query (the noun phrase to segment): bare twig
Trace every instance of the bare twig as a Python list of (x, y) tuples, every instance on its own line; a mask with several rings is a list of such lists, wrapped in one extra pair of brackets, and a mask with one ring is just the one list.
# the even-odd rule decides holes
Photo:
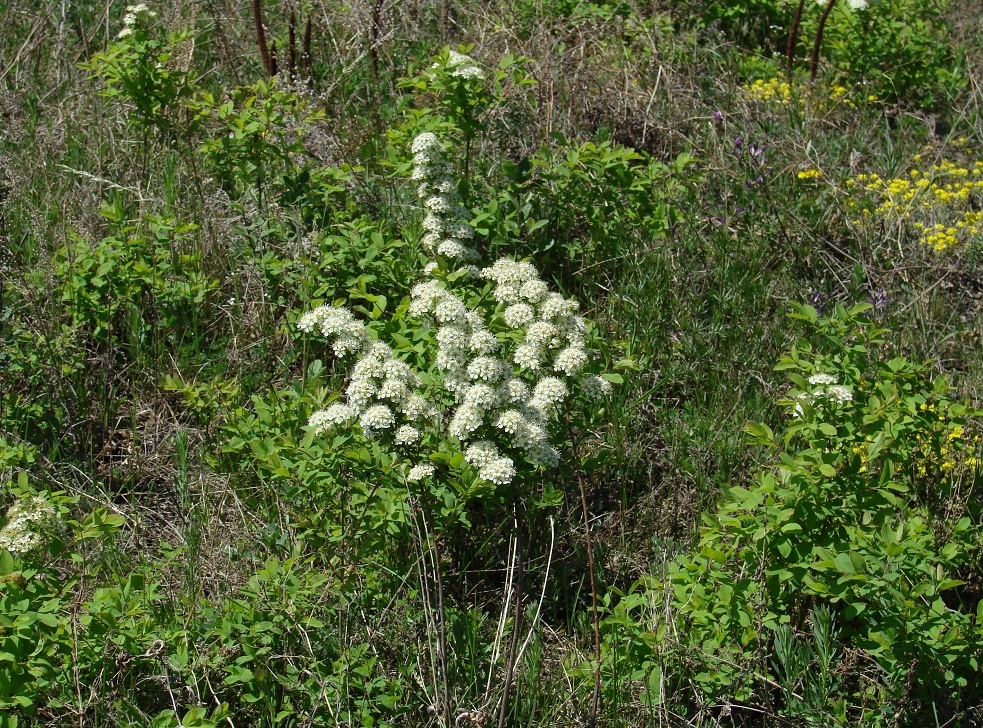
[(810, 67), (810, 83), (814, 83), (817, 75), (818, 69), (820, 48), (823, 38), (826, 22), (837, 0), (828, 0), (827, 4), (820, 18), (815, 37), (812, 53)]
[(592, 728), (596, 725), (599, 704), (600, 682), (600, 666), (601, 658), (598, 601), (598, 592), (596, 583), (594, 558), (590, 527), (590, 522), (583, 476), (578, 470), (577, 478), (579, 487), (585, 527), (585, 536), (587, 552), (592, 604), (592, 615), (594, 638), (595, 664), (594, 687), (592, 697), (591, 711), (588, 725)]
[(252, 5), (258, 46), (264, 66), (269, 76), (273, 77), (276, 73), (276, 69), (269, 50), (266, 39), (266, 35), (262, 12), (262, 4), (261, 0), (253, 0)]
[(524, 579), (523, 542), (521, 522), (516, 518), (516, 548), (517, 556), (516, 560), (518, 571), (516, 582), (516, 595), (513, 616), (513, 626), (509, 650), (507, 656), (505, 677), (499, 715), (498, 728), (504, 728), (508, 713), (509, 701), (515, 668), (517, 662), (518, 642), (522, 613), (522, 602)]
[(790, 84), (792, 79), (794, 59), (802, 13), (804, 8), (805, 0), (799, 0), (794, 16), (789, 35), (786, 57), (787, 61), (787, 79)]

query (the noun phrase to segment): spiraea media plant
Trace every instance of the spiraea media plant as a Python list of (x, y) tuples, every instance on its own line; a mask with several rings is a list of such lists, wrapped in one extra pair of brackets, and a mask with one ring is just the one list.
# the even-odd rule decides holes
[(411, 346), (404, 336), (395, 346), (379, 340), (387, 322), (362, 322), (345, 307), (325, 304), (303, 315), (298, 326), (305, 331), (318, 331), (330, 340), (334, 355), (352, 363), (344, 398), (313, 414), (309, 424), (316, 430), (357, 427), (365, 437), (379, 441), (404, 463), (408, 482), (431, 478), (469, 478), (497, 487), (532, 479), (537, 472), (557, 467), (561, 456), (554, 439), (559, 420), (580, 401), (601, 399), (611, 388), (610, 382), (592, 368), (592, 331), (577, 302), (552, 291), (532, 263), (503, 258), (483, 268), (468, 210), (461, 206), (455, 182), (439, 139), (430, 132), (418, 135), (413, 143), (414, 167), (411, 178), (425, 210), (421, 245), (430, 258), (423, 271), (425, 278), (413, 287), (408, 303), (397, 312), (421, 338), (422, 346)]

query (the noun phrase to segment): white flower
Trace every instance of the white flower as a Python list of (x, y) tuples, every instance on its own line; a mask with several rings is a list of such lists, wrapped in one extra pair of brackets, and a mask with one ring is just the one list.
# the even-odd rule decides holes
[(612, 390), (612, 386), (610, 382), (602, 377), (592, 374), (583, 376), (580, 380), (581, 387), (584, 394), (588, 399), (599, 399), (609, 394)]
[(441, 241), (437, 247), (437, 253), (447, 258), (455, 258), (463, 260), (476, 260), (479, 256), (474, 249), (463, 244), (459, 241), (452, 238), (448, 238)]
[(6, 513), (7, 523), (0, 532), (0, 548), (18, 554), (28, 553), (44, 543), (42, 532), (56, 517), (54, 509), (45, 499), (35, 496), (30, 496), (15, 502)]
[(492, 382), (496, 381), (502, 377), (505, 369), (504, 365), (502, 361), (493, 357), (487, 356), (480, 356), (471, 361), (467, 369), (468, 375), (472, 380), (480, 380), (488, 382)]
[(431, 212), (426, 215), (422, 224), (423, 229), (429, 232), (435, 233), (439, 233), (445, 230), (445, 224), (443, 219), (441, 216)]
[(580, 347), (570, 346), (565, 349), (558, 354), (554, 362), (554, 370), (566, 373), (569, 377), (577, 374), (583, 367), (587, 363), (588, 357), (586, 350)]
[(848, 387), (841, 385), (831, 385), (826, 391), (826, 395), (835, 402), (842, 404), (853, 400), (853, 393)]
[(862, 10), (867, 8), (868, 4), (867, 0), (849, 0), (849, 4), (852, 9), (857, 10)]
[(364, 325), (354, 317), (352, 313), (345, 308), (322, 305), (302, 315), (297, 324), (300, 330), (309, 333), (316, 328), (329, 340), (333, 339), (333, 349), (339, 357), (352, 353), (358, 353), (365, 347), (368, 341), (368, 335)]
[(416, 428), (406, 425), (397, 428), (394, 436), (394, 440), (397, 445), (406, 445), (416, 443), (420, 438), (421, 434)]
[(375, 385), (370, 379), (364, 378), (353, 378), (346, 389), (347, 400), (349, 405), (359, 412), (365, 409), (372, 398), (375, 396), (377, 389)]
[(451, 70), (449, 75), (466, 79), (477, 78), (484, 78), (484, 72), (476, 63), (473, 59), (468, 56), (452, 50), (447, 65)]
[(479, 469), (479, 477), (484, 480), (499, 485), (504, 485), (510, 483), (516, 475), (516, 471), (512, 460), (507, 457), (497, 457)]
[(463, 302), (449, 294), (444, 297), (434, 306), (433, 313), (434, 317), (441, 323), (459, 323), (466, 322), (467, 309)]
[(523, 402), (530, 398), (530, 389), (525, 383), (518, 379), (513, 379), (508, 380), (502, 387), (504, 397), (511, 402)]
[(471, 351), (480, 355), (484, 355), (496, 351), (499, 347), (499, 343), (495, 335), (488, 331), (480, 330), (473, 333), (469, 340), (469, 346)]
[(336, 403), (323, 410), (313, 413), (309, 419), (308, 425), (318, 433), (323, 432), (338, 424), (342, 424), (354, 418), (359, 413), (349, 405)]
[(408, 481), (415, 482), (430, 476), (435, 472), (434, 466), (428, 463), (418, 464), (410, 469), (406, 477)]
[(466, 357), (461, 351), (442, 349), (438, 351), (435, 362), (437, 367), (448, 375), (458, 375), (464, 372), (468, 362)]
[(538, 279), (538, 273), (532, 263), (522, 262), (517, 262), (507, 258), (503, 258), (481, 272), (484, 277), (501, 285), (513, 286), (519, 288), (525, 283), (532, 280)]
[(528, 369), (536, 370), (540, 368), (542, 356), (539, 347), (526, 343), (517, 347), (513, 356), (513, 361), (519, 366)]
[(524, 414), (531, 419), (543, 422), (548, 421), (556, 412), (558, 408), (555, 404), (544, 399), (534, 397), (526, 402), (524, 406)]
[(509, 434), (514, 436), (525, 430), (527, 423), (525, 417), (518, 410), (510, 409), (500, 414), (494, 425)]
[(540, 302), (548, 296), (549, 292), (548, 286), (543, 280), (536, 279), (530, 280), (522, 284), (520, 291), (522, 297), (530, 303), (535, 304)]
[(494, 290), (493, 295), (498, 302), (515, 304), (520, 303), (522, 299), (519, 286), (499, 284)]
[(561, 403), (568, 395), (568, 390), (566, 384), (561, 380), (555, 377), (544, 377), (538, 381), (533, 391), (534, 398), (554, 404)]
[(435, 213), (445, 213), (450, 211), (453, 206), (453, 202), (448, 195), (435, 195), (425, 200), (424, 205), (427, 209)]
[(562, 345), (559, 328), (549, 323), (542, 321), (536, 321), (529, 326), (526, 330), (526, 342), (538, 349), (543, 348), (556, 348)]
[(812, 385), (825, 385), (836, 384), (837, 380), (834, 376), (824, 373), (818, 373), (808, 377), (808, 382)]
[(494, 407), (498, 404), (499, 398), (497, 390), (488, 384), (480, 383), (469, 387), (465, 394), (464, 400), (467, 404), (486, 409)]
[(535, 310), (531, 305), (523, 303), (510, 305), (505, 311), (503, 316), (507, 324), (513, 328), (519, 328), (532, 321), (535, 317)]
[(456, 325), (448, 325), (439, 327), (435, 337), (440, 348), (448, 352), (456, 352), (463, 353), (468, 351), (470, 347), (470, 339), (467, 328)]
[(474, 235), (474, 228), (469, 224), (462, 221), (458, 221), (450, 223), (446, 227), (446, 231), (449, 236), (456, 238), (471, 239)]
[(469, 446), (464, 454), (465, 460), (470, 464), (479, 468), (483, 467), (500, 457), (500, 453), (494, 443), (487, 441), (478, 441)]
[(411, 394), (402, 404), (402, 414), (410, 420), (433, 419), (439, 414), (436, 408), (422, 396), (418, 394)]
[(436, 304), (446, 296), (447, 292), (436, 283), (438, 282), (430, 280), (416, 285), (411, 289), (411, 301), (408, 311), (411, 316), (418, 317), (431, 314)]
[(483, 424), (484, 410), (473, 405), (465, 403), (458, 407), (448, 427), (448, 433), (452, 436), (462, 440), (467, 439), (468, 436)]
[(552, 293), (539, 305), (539, 314), (542, 319), (549, 321), (557, 318), (575, 315), (579, 309), (579, 304), (575, 301), (568, 299), (557, 293)]
[(466, 79), (477, 78), (482, 79), (484, 78), (484, 74), (483, 70), (476, 66), (465, 66), (456, 69), (451, 72), (452, 76), (465, 78)]
[(547, 442), (537, 442), (530, 446), (526, 451), (529, 458), (534, 464), (542, 468), (554, 468), (559, 464), (560, 458), (560, 454), (558, 450)]
[(386, 399), (399, 403), (409, 395), (409, 390), (405, 382), (400, 379), (394, 378), (387, 378), (379, 388), (376, 395), (379, 399)]
[(385, 429), (391, 427), (394, 423), (394, 417), (392, 411), (386, 405), (374, 405), (363, 412), (360, 419), (360, 424), (363, 430), (368, 434), (373, 430), (378, 429)]
[(435, 134), (428, 132), (423, 132), (414, 139), (411, 145), (411, 153), (416, 154), (428, 151), (434, 149), (442, 150), (441, 144)]

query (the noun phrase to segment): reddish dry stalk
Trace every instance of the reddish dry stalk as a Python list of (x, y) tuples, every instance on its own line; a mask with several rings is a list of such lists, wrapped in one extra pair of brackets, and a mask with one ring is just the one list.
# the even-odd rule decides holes
[(289, 50), (288, 59), (288, 76), (293, 78), (296, 72), (297, 67), (296, 50), (296, 20), (295, 13), (291, 11), (289, 19), (288, 30)]
[(265, 27), (263, 21), (261, 0), (253, 0), (252, 5), (257, 37), (257, 41), (264, 66), (269, 76), (273, 76), (276, 72), (275, 65), (275, 61), (271, 56), (266, 40)]
[(797, 45), (798, 35), (802, 13), (804, 8), (805, 0), (799, 0), (793, 20), (790, 32), (787, 49), (787, 80), (791, 85), (793, 70), (795, 47)]
[(818, 72), (819, 54), (824, 32), (826, 22), (832, 10), (836, 3), (836, 0), (829, 0), (820, 19), (816, 34), (812, 52), (810, 70), (810, 83), (814, 83)]
[(381, 34), (381, 20), (383, 0), (376, 0), (373, 6), (370, 30), (370, 42), (369, 51), (373, 76), (377, 81), (379, 76), (378, 67), (378, 51), (377, 47)]
[(312, 26), (310, 18), (306, 22), (303, 42), (302, 61), (306, 72), (309, 77), (311, 74), (311, 64)]
[[(517, 649), (522, 613), (522, 601), (524, 586), (524, 565), (522, 549), (522, 532), (518, 530), (516, 540), (516, 547), (518, 554), (516, 561), (518, 572), (516, 583), (516, 598), (513, 616), (513, 628), (507, 660), (502, 700), (498, 723), (498, 728), (504, 728), (508, 714), (508, 704), (516, 663)], [(517, 521), (517, 529), (521, 528)]]

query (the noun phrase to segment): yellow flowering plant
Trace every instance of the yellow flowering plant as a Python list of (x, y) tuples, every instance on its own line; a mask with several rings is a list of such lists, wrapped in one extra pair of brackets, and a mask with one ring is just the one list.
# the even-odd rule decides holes
[(875, 172), (857, 175), (847, 180), (846, 186), (850, 196), (846, 202), (854, 225), (874, 223), (915, 235), (918, 242), (937, 253), (952, 252), (978, 241), (983, 230), (983, 213), (977, 209), (983, 200), (983, 158), (960, 163), (944, 157), (934, 164), (924, 165), (924, 155), (916, 155), (908, 172), (892, 178), (883, 177)]

